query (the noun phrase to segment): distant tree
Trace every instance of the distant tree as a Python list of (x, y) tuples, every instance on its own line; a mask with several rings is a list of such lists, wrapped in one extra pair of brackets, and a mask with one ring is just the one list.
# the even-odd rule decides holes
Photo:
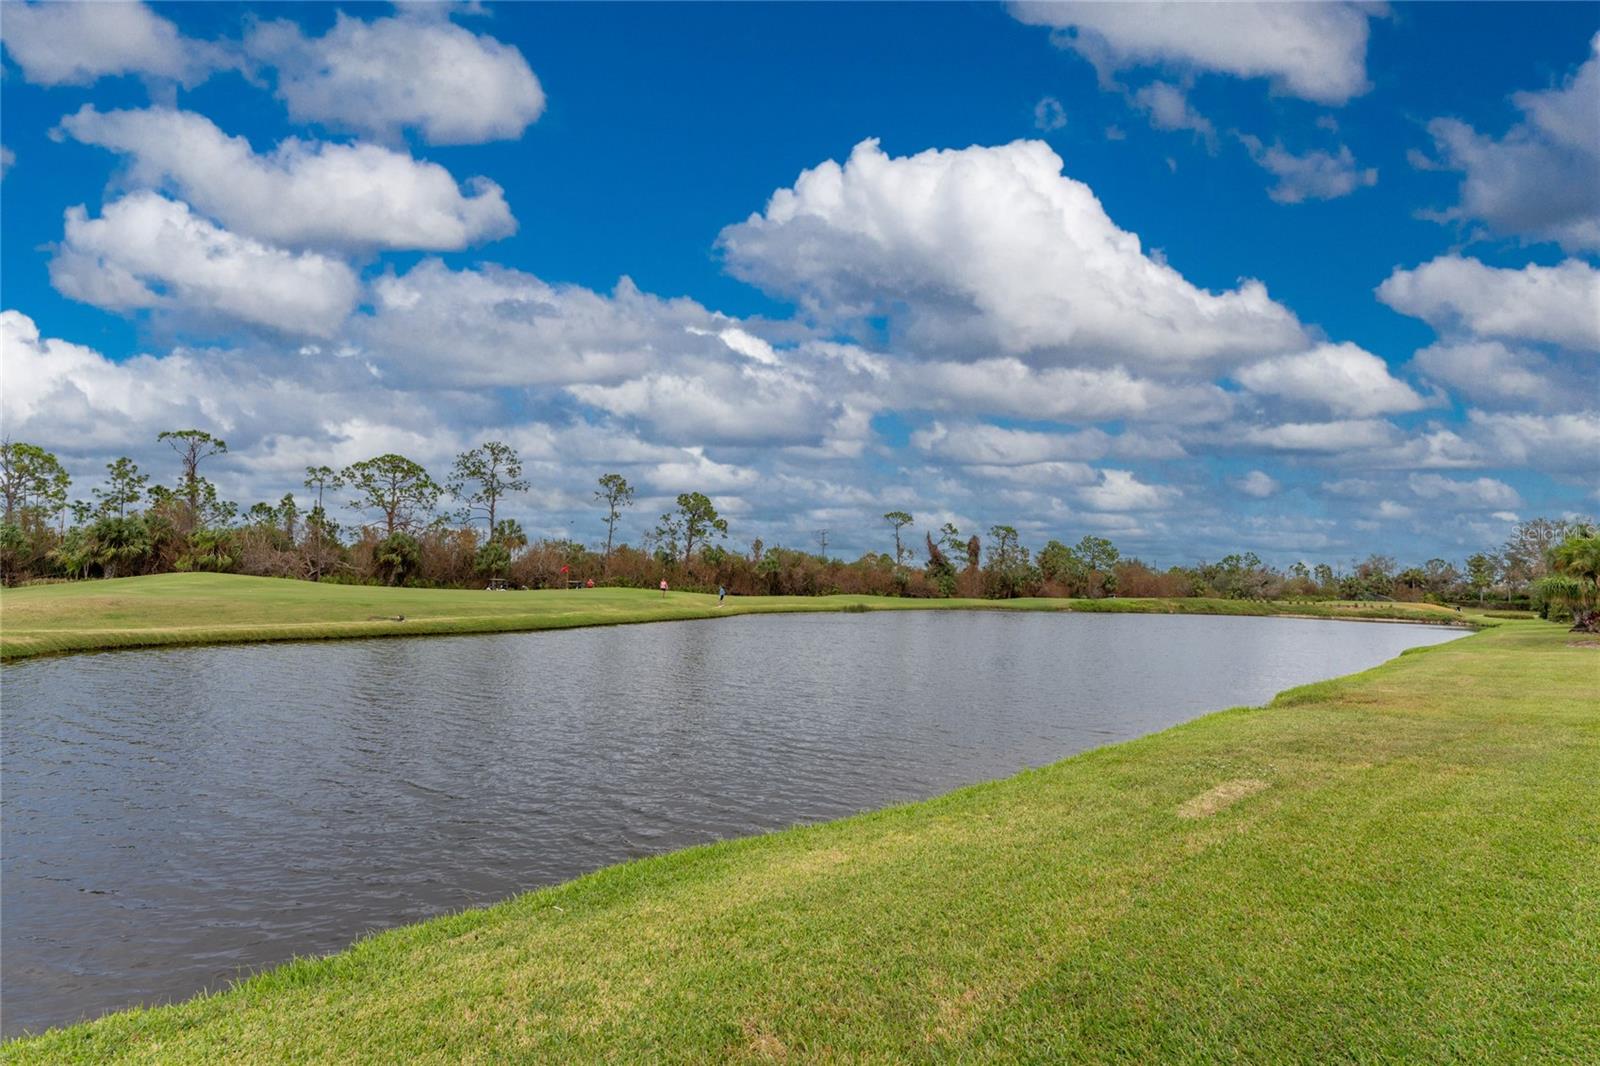
[(500, 519), (493, 528), (488, 539), (478, 550), (474, 559), (474, 569), (480, 573), (486, 573), (493, 577), (505, 577), (509, 570), (514, 552), (528, 544), (528, 539), (521, 525), (514, 519)]
[(1088, 566), (1076, 552), (1059, 541), (1052, 539), (1037, 553), (1037, 564), (1043, 577), (1048, 581), (1065, 586), (1070, 594), (1080, 593), (1086, 589), (1088, 581)]
[(299, 511), (298, 504), (293, 494), (285, 494), (276, 505), (265, 502), (256, 502), (245, 512), (244, 517), (248, 525), (268, 535), (273, 543), (281, 545), (280, 551), (294, 547), (299, 526)]
[(300, 548), (300, 561), (307, 579), (318, 581), (325, 574), (332, 572), (338, 565), (341, 557), (340, 532), (338, 523), (331, 519), (320, 505), (314, 505), (305, 519), (306, 537)]
[(1214, 564), (1202, 564), (1198, 569), (1206, 588), (1211, 592), (1228, 598), (1241, 599), (1257, 598), (1264, 595), (1273, 575), (1255, 552), (1229, 553)]
[(324, 466), (306, 466), (303, 486), (315, 492), (316, 496), (315, 509), (324, 510), (324, 492), (328, 489), (339, 490), (345, 486), (341, 475), (330, 467)]
[(677, 498), (676, 527), (682, 539), (684, 566), (693, 558), (695, 545), (705, 543), (713, 536), (726, 537), (729, 525), (719, 514), (708, 497), (700, 492), (678, 494)]
[(521, 477), (523, 467), (517, 451), (509, 445), (496, 441), (490, 441), (457, 456), (446, 486), (451, 495), (463, 503), (461, 518), (467, 523), (482, 517), (491, 536), (496, 524), (499, 503), (509, 494), (528, 491), (529, 482)]
[(1113, 569), (1121, 554), (1109, 539), (1086, 534), (1074, 548), (1074, 553), (1082, 562), (1089, 575), (1091, 597), (1116, 591)]
[(127, 457), (120, 457), (107, 465), (107, 480), (104, 488), (94, 488), (93, 495), (99, 501), (97, 510), (102, 515), (114, 515), (119, 518), (126, 517), (128, 506), (138, 503), (143, 496), (150, 477), (141, 473), (135, 463)]
[(1354, 564), (1352, 573), (1340, 580), (1341, 595), (1348, 599), (1367, 599), (1391, 596), (1394, 590), (1396, 562), (1393, 557), (1375, 553)]
[(50, 546), (47, 525), (65, 508), (70, 479), (53, 454), (37, 446), (7, 439), (0, 443), (0, 489), (4, 510), (0, 520), (0, 580), (8, 584), (49, 557)]
[(1476, 553), (1466, 560), (1469, 587), (1478, 593), (1481, 605), (1489, 588), (1494, 585), (1499, 571), (1499, 560), (1489, 553)]
[(658, 521), (656, 526), (646, 531), (642, 537), (642, 548), (646, 554), (668, 564), (676, 564), (681, 536), (677, 520), (672, 512), (663, 512)]
[(1521, 589), (1547, 575), (1551, 570), (1551, 553), (1554, 547), (1563, 541), (1572, 526), (1567, 520), (1538, 517), (1520, 523), (1516, 526), (1500, 552), (1502, 575), (1505, 581), (1515, 589)]
[(905, 558), (905, 551), (902, 543), (901, 530), (914, 523), (914, 517), (908, 512), (896, 510), (884, 514), (883, 518), (893, 529), (895, 548), (895, 561), (897, 566), (902, 565)]
[(292, 545), (295, 541), (297, 536), (299, 519), (299, 507), (293, 493), (285, 493), (279, 502), (277, 510), (285, 537)]
[[(239, 504), (220, 498), (213, 483), (203, 480), (200, 486), (201, 490), (197, 520), (200, 527), (226, 527), (232, 524), (239, 514)], [(184, 509), (189, 507), (188, 501), (184, 499)]]
[[(528, 545), (529, 540), (522, 526), (515, 519), (501, 519), (496, 524), (489, 540), (484, 546), (485, 550), (492, 546), (498, 550), (497, 559), (503, 559), (503, 563), (498, 570), (487, 571), (503, 577), (508, 575), (514, 553)], [(480, 572), (482, 569), (482, 560), (480, 560)]]
[(1356, 565), (1355, 569), (1357, 574), (1364, 576), (1371, 576), (1392, 581), (1397, 567), (1395, 557), (1378, 553), (1372, 553)]
[(926, 576), (939, 590), (941, 595), (947, 597), (953, 596), (956, 590), (956, 576), (955, 569), (949, 558), (936, 541), (931, 533), (926, 533), (925, 538), (928, 560), (925, 570)]
[(1108, 571), (1120, 559), (1120, 553), (1108, 538), (1086, 535), (1080, 541), (1074, 550), (1088, 567), (1093, 570)]
[(598, 479), (599, 489), (593, 494), (606, 505), (605, 521), (607, 529), (605, 552), (605, 561), (608, 566), (613, 548), (615, 527), (620, 517), (622, 509), (632, 505), (636, 491), (620, 473), (606, 473)]
[(981, 557), (981, 542), (977, 534), (973, 534), (965, 545), (965, 551), (967, 562), (967, 569), (974, 572), (979, 568)]
[(520, 523), (513, 519), (501, 519), (496, 524), (491, 535), (491, 541), (505, 546), (508, 550), (513, 551), (525, 547), (528, 543), (528, 538)]
[(386, 454), (350, 465), (341, 472), (340, 479), (357, 494), (349, 506), (381, 515), (386, 539), (398, 533), (407, 533), (430, 518), (442, 490), (421, 465), (398, 454)]
[(985, 575), (988, 594), (1000, 598), (1011, 598), (1020, 594), (1031, 581), (1031, 569), (1028, 550), (1021, 546), (1018, 531), (1009, 525), (997, 525), (990, 528), (991, 541)]
[(327, 551), (328, 541), (337, 539), (336, 526), (328, 517), (324, 504), (325, 492), (330, 489), (337, 491), (346, 486), (339, 472), (328, 466), (306, 466), (303, 486), (315, 493), (315, 501), (306, 522), (307, 542), (304, 559), (307, 571), (312, 580), (319, 580), (331, 561)]
[(938, 535), (938, 542), (947, 555), (953, 559), (963, 558), (966, 554), (966, 539), (962, 537), (958, 528), (952, 523), (947, 521), (942, 525)]
[(227, 443), (198, 428), (160, 432), (156, 440), (168, 443), (179, 457), (181, 467), (179, 493), (188, 505), (188, 512), (192, 522), (200, 524), (203, 520), (202, 504), (204, 495), (199, 467), (204, 459), (227, 452)]
[(31, 512), (45, 521), (52, 518), (64, 509), (71, 480), (55, 455), (36, 445), (6, 440), (0, 442), (0, 492), (4, 508), (3, 520), (7, 523), (19, 522), (24, 512)]
[(1462, 576), (1455, 566), (1443, 559), (1435, 558), (1427, 561), (1423, 567), (1429, 592), (1436, 595), (1445, 595), (1461, 581)]
[(493, 577), (503, 577), (511, 564), (511, 553), (508, 547), (498, 540), (490, 539), (477, 550), (474, 559), (474, 568), (477, 572), (487, 574)]

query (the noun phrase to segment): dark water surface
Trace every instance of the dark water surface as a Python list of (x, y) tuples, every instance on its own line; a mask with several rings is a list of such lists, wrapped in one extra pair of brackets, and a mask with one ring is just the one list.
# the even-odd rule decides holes
[(178, 999), (295, 955), (334, 952), (366, 932), (509, 896), (621, 860), (917, 799), (1153, 731), (1224, 706), (1259, 703), (1286, 687), (1370, 667), (1410, 647), (1450, 640), (1461, 632), (1418, 626), (1255, 618), (948, 612), (782, 615), (546, 633), (117, 652), (19, 663), (3, 670), (3, 826), (0, 835), (0, 987), (7, 1036), (127, 1006)]

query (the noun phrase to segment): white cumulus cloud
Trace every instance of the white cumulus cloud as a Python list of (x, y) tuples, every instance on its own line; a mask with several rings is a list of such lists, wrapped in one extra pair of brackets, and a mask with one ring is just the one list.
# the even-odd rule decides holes
[(1465, 480), (1452, 479), (1438, 474), (1424, 474), (1414, 473), (1407, 478), (1410, 489), (1418, 497), (1431, 500), (1444, 500), (1469, 509), (1504, 510), (1519, 507), (1522, 501), (1516, 490), (1504, 482), (1488, 477)]
[(1121, 419), (1189, 424), (1216, 422), (1229, 416), (1234, 404), (1228, 392), (1210, 382), (1169, 383), (1135, 375), (1122, 367), (1034, 367), (1015, 357), (970, 362), (940, 361), (917, 364), (899, 360), (893, 364), (896, 400), (911, 406), (1067, 422), (1091, 423)]
[(1295, 204), (1311, 200), (1330, 200), (1348, 195), (1361, 188), (1375, 185), (1378, 177), (1376, 168), (1360, 168), (1348, 145), (1340, 145), (1336, 154), (1316, 149), (1296, 156), (1278, 143), (1267, 148), (1256, 136), (1244, 135), (1239, 138), (1258, 165), (1278, 179), (1277, 184), (1268, 190), (1269, 197), (1278, 203)]
[(220, 318), (292, 334), (332, 336), (354, 306), (360, 290), (356, 275), (345, 263), (313, 252), (293, 253), (234, 234), (192, 213), (186, 205), (149, 192), (138, 192), (104, 206), (100, 218), (89, 218), (82, 205), (66, 210), (64, 239), (50, 265), (51, 281), (63, 295), (110, 310), (164, 309), (187, 313), (203, 319)]
[(1243, 3), (1221, 4), (1176, 2), (1133, 4), (1025, 0), (1011, 4), (1012, 15), (1026, 23), (1054, 28), (1053, 43), (1081, 54), (1096, 66), (1103, 80), (1116, 71), (1133, 67), (1162, 64), (1247, 78), (1268, 77), (1278, 91), (1323, 103), (1340, 104), (1368, 89), (1365, 60), (1371, 6), (1346, 3)]
[(1554, 343), (1575, 349), (1600, 350), (1600, 270), (1578, 259), (1569, 259), (1551, 268), (1532, 263), (1520, 269), (1494, 268), (1476, 259), (1447, 254), (1409, 270), (1397, 269), (1376, 290), (1379, 299), (1399, 312), (1421, 318), (1442, 331), (1464, 330), (1479, 337)]
[(1252, 470), (1231, 482), (1235, 489), (1246, 496), (1258, 499), (1267, 498), (1277, 493), (1281, 487), (1278, 481), (1262, 470)]
[(1136, 235), (1116, 227), (1088, 186), (1062, 175), (1062, 160), (1038, 140), (890, 158), (870, 139), (858, 145), (843, 165), (830, 161), (802, 173), (793, 187), (775, 191), (764, 212), (723, 230), (719, 243), (734, 275), (799, 302), (814, 319), (837, 324), (887, 317), (898, 348), (927, 355), (943, 352), (969, 359), (979, 351), (1057, 363), (1087, 360), (1173, 366), (1281, 353), (1302, 346), (1303, 332), (1294, 314), (1272, 300), (1260, 281), (1245, 280), (1235, 289), (1217, 294), (1198, 288), (1170, 266), (1145, 254)]
[(1417, 410), (1425, 406), (1425, 401), (1415, 390), (1391, 374), (1385, 361), (1350, 342), (1338, 344), (1323, 344), (1304, 352), (1271, 358), (1246, 366), (1233, 375), (1239, 382), (1254, 392), (1275, 396), (1301, 404), (1324, 407), (1335, 414), (1360, 417)]
[(28, 82), (41, 85), (88, 85), (102, 77), (132, 74), (169, 80), (189, 87), (205, 79), (214, 69), (228, 63), (223, 51), (215, 45), (183, 37), (173, 23), (139, 2), (99, 3), (5, 3), (0, 23), (0, 40)]
[(137, 359), (115, 364), (92, 349), (60, 339), (42, 338), (33, 319), (14, 310), (0, 311), (0, 353), (4, 388), (0, 390), (0, 408), (8, 435), (54, 444), (63, 439), (90, 440), (109, 433), (110, 443), (120, 444), (130, 421), (143, 421), (142, 415), (181, 411), (195, 399), (184, 381), (198, 376), (191, 362), (177, 355), (166, 360)]
[(1067, 115), (1061, 102), (1055, 96), (1044, 96), (1034, 106), (1034, 126), (1039, 130), (1049, 132), (1064, 128), (1067, 124)]
[(394, 140), (406, 129), (415, 129), (431, 144), (464, 144), (517, 138), (544, 112), (545, 98), (542, 86), (519, 50), (486, 35), (478, 35), (445, 19), (401, 15), (365, 21), (340, 13), (331, 29), (322, 37), (307, 37), (296, 23), (284, 20), (259, 23), (245, 39), (245, 50), (253, 60), (276, 68), (277, 90), (293, 119)]
[[(1424, 376), (1481, 404), (1499, 406), (1510, 404), (1544, 406), (1562, 405), (1574, 399), (1583, 402), (1581, 386), (1567, 387), (1559, 383), (1557, 367), (1540, 354), (1510, 347), (1499, 341), (1439, 342), (1417, 351), (1411, 365)], [(1594, 401), (1592, 382), (1589, 400)]]
[(619, 382), (660, 368), (664, 360), (685, 355), (713, 355), (729, 347), (717, 334), (730, 323), (688, 299), (667, 300), (641, 291), (624, 278), (608, 296), (576, 285), (551, 285), (533, 275), (499, 266), (453, 270), (437, 259), (426, 259), (405, 273), (384, 275), (372, 284), (373, 312), (357, 320), (353, 336), (372, 357), (401, 378), (459, 387), (557, 385)]
[(960, 464), (977, 464), (1001, 466), (1031, 464), (1049, 461), (1093, 459), (1105, 455), (1108, 436), (1095, 430), (1066, 434), (1014, 429), (983, 423), (972, 423), (949, 425), (936, 421), (911, 435), (912, 446), (933, 457)]
[(1441, 116), (1427, 126), (1441, 159), (1438, 163), (1422, 160), (1422, 166), (1463, 171), (1458, 204), (1438, 216), (1443, 220), (1480, 219), (1497, 233), (1556, 242), (1570, 251), (1600, 251), (1600, 37), (1598, 33), (1590, 42), (1590, 56), (1562, 85), (1542, 91), (1520, 92), (1511, 98), (1523, 117), (1501, 138), (1486, 136), (1458, 119)]
[(783, 368), (733, 364), (728, 361), (703, 360), (683, 365), (677, 370), (652, 372), (614, 384), (573, 385), (567, 390), (580, 401), (618, 417), (639, 420), (650, 425), (657, 439), (680, 442), (731, 443), (770, 445), (799, 443), (818, 444), (840, 413), (838, 407), (808, 375)]
[(288, 138), (267, 155), (255, 154), (246, 138), (227, 135), (203, 115), (164, 108), (100, 112), (89, 105), (62, 120), (61, 128), (77, 140), (130, 156), (129, 177), (136, 182), (170, 189), (234, 231), (276, 244), (355, 249), (454, 250), (512, 233), (517, 227), (499, 186), (483, 177), (471, 179), (465, 194), (444, 167), (372, 144), (327, 144)]
[(1244, 443), (1272, 450), (1296, 452), (1316, 452), (1337, 453), (1381, 447), (1395, 442), (1400, 434), (1392, 424), (1380, 419), (1348, 419), (1323, 422), (1282, 423), (1274, 425), (1249, 427), (1240, 436)]
[(1545, 415), (1509, 412), (1487, 412), (1474, 409), (1468, 412), (1469, 424), (1482, 435), (1500, 465), (1536, 465), (1546, 469), (1580, 472), (1593, 479), (1597, 471), (1596, 456), (1600, 456), (1600, 410)]
[[(204, 425), (243, 445), (269, 427), (276, 432), (310, 432), (318, 423), (318, 409), (340, 407), (347, 417), (351, 396), (337, 397), (322, 376), (327, 363), (304, 363), (290, 373), (270, 356), (180, 349), (160, 357), (144, 354), (113, 361), (94, 349), (60, 339), (42, 337), (33, 319), (15, 310), (0, 312), (0, 414), (9, 435), (70, 455), (97, 457), (90, 470), (98, 474), (98, 463), (118, 454), (160, 454), (154, 435), (179, 425)], [(359, 405), (375, 413), (390, 407), (370, 389), (362, 394)]]
[(1141, 87), (1131, 95), (1130, 102), (1139, 110), (1145, 113), (1154, 128), (1164, 130), (1191, 130), (1214, 148), (1216, 137), (1215, 126), (1191, 104), (1185, 91), (1178, 86), (1168, 82), (1157, 80)]
[(1142, 483), (1130, 470), (1106, 469), (1101, 472), (1102, 482), (1078, 490), (1078, 497), (1087, 506), (1098, 511), (1118, 512), (1159, 509), (1175, 501), (1181, 493), (1175, 487)]

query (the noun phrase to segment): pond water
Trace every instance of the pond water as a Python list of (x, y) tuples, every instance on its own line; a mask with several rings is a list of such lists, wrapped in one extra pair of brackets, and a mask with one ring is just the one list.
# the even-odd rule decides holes
[(1263, 702), (1286, 687), (1358, 670), (1461, 632), (1420, 626), (1281, 619), (989, 612), (909, 612), (848, 615), (776, 615), (546, 633), (136, 651), (41, 660), (5, 667), (0, 858), (0, 986), (5, 1034), (32, 1031), (135, 1004), (172, 1001), (297, 955), (334, 952), (365, 933), (505, 897), (626, 859), (922, 798), (1169, 726), (1217, 708)]

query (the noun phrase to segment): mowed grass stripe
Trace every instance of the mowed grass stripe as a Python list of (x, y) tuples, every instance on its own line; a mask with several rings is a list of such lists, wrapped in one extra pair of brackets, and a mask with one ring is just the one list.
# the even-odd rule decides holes
[(374, 937), (337, 956), (288, 965), (211, 996), (168, 1008), (123, 1013), (5, 1047), (9, 1061), (275, 1062), (280, 1061), (1141, 1061), (1160, 1062), (1600, 1062), (1600, 653), (1545, 622), (1519, 622), (1404, 656), (1366, 673), (1288, 691), (1266, 708), (1228, 710), (1152, 736), (914, 805), (615, 867), (552, 889)]

